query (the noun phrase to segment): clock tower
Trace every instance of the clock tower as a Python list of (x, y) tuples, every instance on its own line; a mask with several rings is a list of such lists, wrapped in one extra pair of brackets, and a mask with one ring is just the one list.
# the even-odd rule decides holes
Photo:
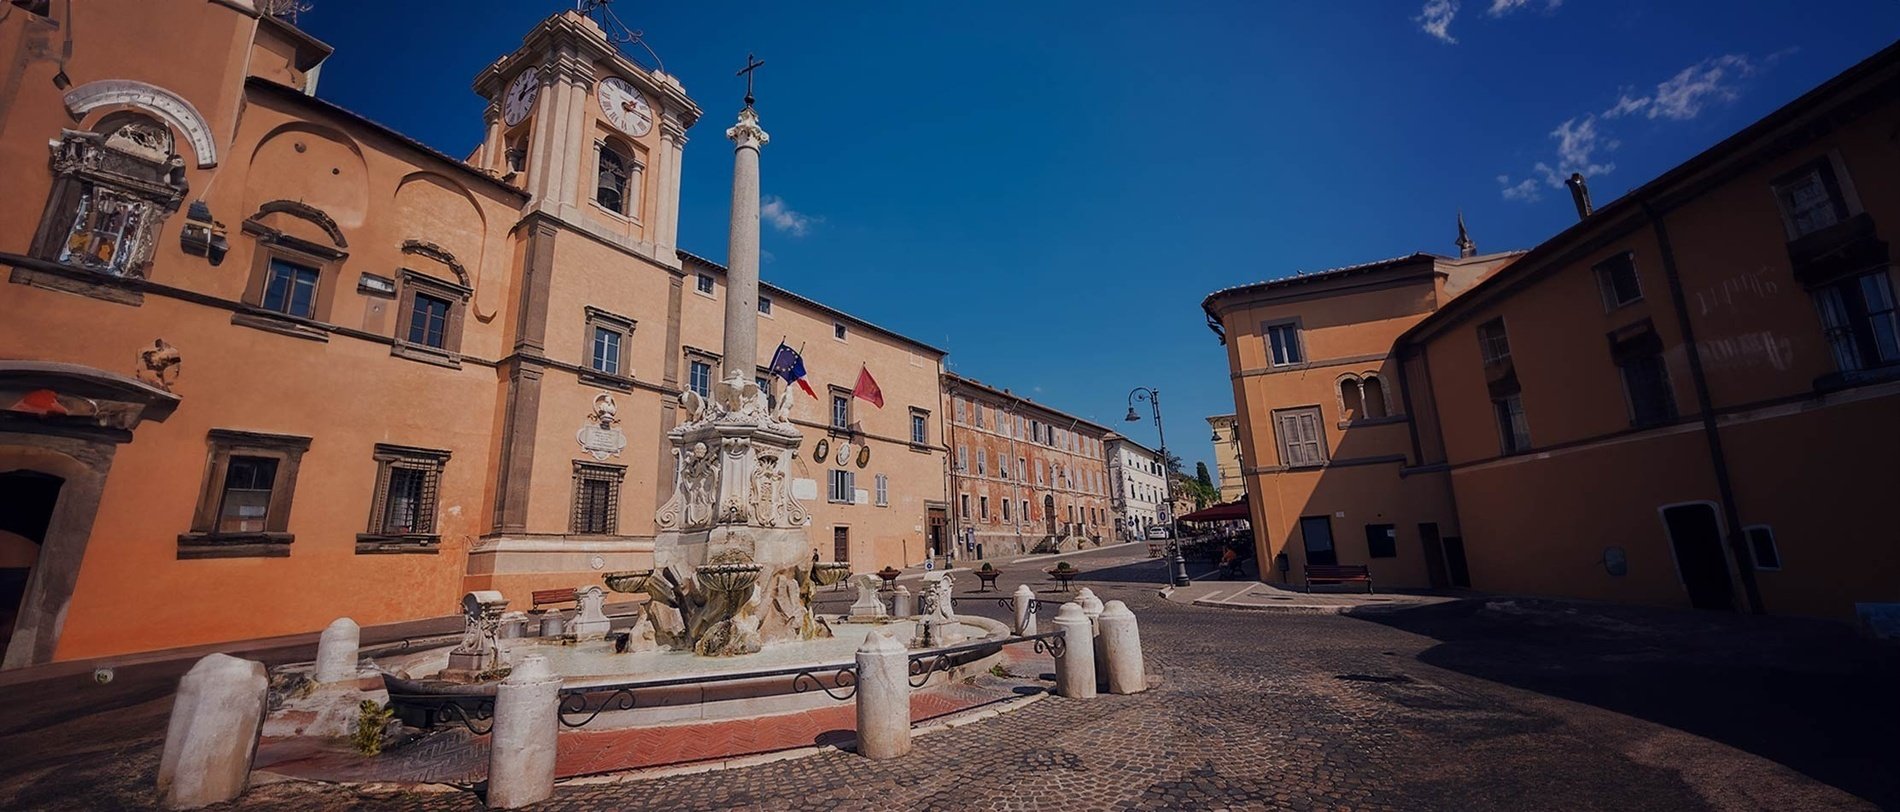
[(632, 61), (615, 44), (628, 37), (612, 35), (594, 19), (574, 10), (547, 18), (528, 34), (521, 48), (490, 65), (475, 79), (474, 90), (489, 102), (485, 112), (486, 136), (470, 162), (529, 191), (533, 196), (526, 211), (538, 211), (662, 265), (676, 268), (680, 166), (687, 130), (702, 114), (675, 77)]

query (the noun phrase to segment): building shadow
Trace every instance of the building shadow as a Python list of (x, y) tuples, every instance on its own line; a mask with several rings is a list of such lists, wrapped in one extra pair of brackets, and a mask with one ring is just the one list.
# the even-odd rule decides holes
[(1407, 609), (1355, 609), (1346, 616), (1437, 639), (1439, 643), (1417, 656), (1425, 664), (1558, 698), (1587, 704), (1676, 729), (1758, 755), (1890, 810), (1900, 806), (1900, 738), (1893, 735), (1900, 713), (1900, 649), (1862, 639), (1843, 625), (1818, 620), (1750, 617), (1719, 613), (1522, 598), (1478, 598)]

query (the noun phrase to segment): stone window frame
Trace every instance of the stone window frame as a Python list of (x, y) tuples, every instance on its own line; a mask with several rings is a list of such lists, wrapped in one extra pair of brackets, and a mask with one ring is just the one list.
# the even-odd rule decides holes
[(759, 295), (757, 298), (757, 308), (760, 315), (770, 318), (774, 317), (773, 312), (773, 297), (766, 295)]
[(842, 342), (847, 341), (849, 333), (847, 326), (843, 321), (835, 320), (833, 326), (833, 334), (834, 340)]
[[(253, 260), (240, 302), (246, 306), (232, 314), (231, 323), (313, 340), (327, 341), (331, 322), (330, 318), (342, 272), (342, 266), (349, 256), (344, 246), (328, 246), (293, 236), (261, 223), (255, 215), (242, 224), (241, 232), (254, 238)], [(311, 317), (303, 317), (265, 308), (264, 303), (272, 260), (282, 260), (295, 264), (314, 268), (318, 274), (318, 286)]]
[[(1330, 450), (1323, 429), (1321, 409), (1317, 404), (1271, 410), (1271, 418), (1282, 467), (1287, 469), (1324, 467), (1330, 461)], [(1298, 430), (1301, 418), (1309, 418), (1314, 437), (1310, 440), (1303, 437), (1303, 432), (1291, 436), (1289, 432)], [(1303, 453), (1301, 446), (1312, 445), (1312, 454)]]
[[(190, 531), (178, 536), (177, 558), (181, 560), (236, 557), (287, 557), (294, 538), (288, 526), (301, 459), (313, 439), (309, 437), (226, 429), (212, 429), (207, 433), (208, 455), (198, 500), (195, 507)], [(276, 466), (264, 531), (256, 532), (220, 532), (217, 528), (230, 459), (235, 456), (274, 459)]]
[(874, 504), (878, 507), (889, 507), (889, 479), (888, 475), (880, 473), (874, 475)]
[[(621, 391), (631, 391), (635, 377), (629, 369), (630, 344), (637, 327), (637, 321), (632, 318), (591, 306), (583, 307), (585, 318), (581, 350), (580, 377), (582, 381)], [(605, 329), (619, 334), (619, 356), (617, 360), (618, 373), (608, 373), (593, 367), (593, 354), (594, 336), (597, 329)]]
[(696, 274), (694, 289), (697, 294), (711, 298), (716, 298), (716, 286), (714, 278), (711, 274), (701, 272)]
[[(851, 390), (835, 385), (827, 386), (829, 398), (826, 402), (825, 420), (827, 429), (834, 435), (851, 433), (856, 417), (855, 398)], [(838, 424), (836, 412), (836, 399), (842, 397), (844, 404), (844, 420), (842, 424)]]
[[(1261, 331), (1266, 359), (1270, 368), (1285, 368), (1298, 367), (1308, 363), (1307, 349), (1304, 345), (1304, 333), (1302, 319), (1298, 317), (1292, 317), (1264, 321), (1261, 326)], [(1289, 330), (1286, 334), (1288, 342), (1281, 352), (1284, 360), (1276, 360), (1273, 342), (1276, 330)]]
[[(434, 365), (459, 369), (461, 365), (461, 346), (466, 314), (472, 294), (472, 288), (420, 272), (405, 268), (398, 272), (397, 314), (392, 339), (391, 355)], [(409, 341), (407, 337), (413, 318), (418, 295), (427, 295), (450, 302), (443, 332), (443, 346), (439, 348)]]
[[(569, 534), (589, 536), (618, 536), (619, 507), (626, 470), (626, 466), (591, 462), (573, 461), (573, 468)], [(609, 482), (609, 494), (603, 519), (604, 531), (583, 530), (583, 512), (582, 489), (585, 482)]]
[[(1636, 263), (1633, 251), (1625, 250), (1616, 253), (1592, 265), (1591, 270), (1597, 284), (1604, 312), (1608, 313), (1643, 301), (1645, 297), (1640, 271)], [(1635, 290), (1634, 296), (1626, 299), (1621, 298), (1616, 286), (1616, 276), (1621, 270), (1626, 270)]]
[[(438, 525), (442, 476), (452, 451), (379, 443), (374, 446), (373, 459), (378, 465), (366, 532), (356, 535), (356, 552), (360, 554), (379, 553), (412, 553), (435, 554), (439, 551), (440, 534)], [(387, 530), (390, 485), (396, 469), (420, 470), (425, 474), (422, 499), (425, 505), (418, 515), (429, 523), (424, 527), (397, 533)]]
[[(713, 388), (720, 378), (719, 371), (723, 358), (722, 354), (691, 346), (682, 347), (685, 362), (681, 391), (694, 391), (702, 397), (710, 399)], [(696, 361), (703, 363), (707, 366), (707, 379), (706, 392), (700, 393), (693, 389), (691, 383), (691, 364)]]
[(929, 418), (931, 413), (929, 410), (914, 406), (909, 408), (910, 424), (911, 430), (910, 447), (915, 451), (929, 452)]
[[(175, 150), (176, 135), (168, 124), (139, 110), (125, 110), (105, 115), (91, 131), (64, 129), (49, 143), (53, 180), (28, 252), (31, 256), (97, 276), (101, 282), (16, 267), (9, 276), (12, 282), (68, 292), (132, 306), (143, 304), (142, 292), (103, 282), (107, 279), (147, 279), (166, 220), (180, 207), (188, 190), (184, 175), (184, 163)], [(133, 241), (135, 261), (118, 274), (63, 262), (59, 259), (70, 239), (79, 208), (92, 191), (101, 187), (144, 203), (144, 216)], [(120, 128), (140, 122), (166, 133), (171, 155), (163, 161), (107, 145)], [(124, 242), (114, 252), (123, 253)]]

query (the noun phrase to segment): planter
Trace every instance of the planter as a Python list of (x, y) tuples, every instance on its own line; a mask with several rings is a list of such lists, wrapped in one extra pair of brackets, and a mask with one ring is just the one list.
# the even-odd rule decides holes
[(850, 565), (846, 562), (822, 562), (813, 564), (812, 569), (813, 581), (823, 586), (831, 586), (840, 583), (850, 575)]
[(757, 582), (761, 569), (757, 564), (718, 564), (702, 566), (696, 569), (697, 582), (710, 591), (732, 594), (751, 589)]
[(653, 574), (653, 570), (608, 573), (603, 576), (604, 582), (609, 589), (617, 593), (632, 594), (644, 593), (646, 585)]

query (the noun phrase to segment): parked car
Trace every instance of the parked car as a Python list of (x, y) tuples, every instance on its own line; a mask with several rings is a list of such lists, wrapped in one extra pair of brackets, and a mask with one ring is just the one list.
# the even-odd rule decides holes
[(1167, 527), (1163, 525), (1155, 525), (1147, 529), (1147, 538), (1151, 540), (1163, 540), (1168, 539), (1170, 535)]

